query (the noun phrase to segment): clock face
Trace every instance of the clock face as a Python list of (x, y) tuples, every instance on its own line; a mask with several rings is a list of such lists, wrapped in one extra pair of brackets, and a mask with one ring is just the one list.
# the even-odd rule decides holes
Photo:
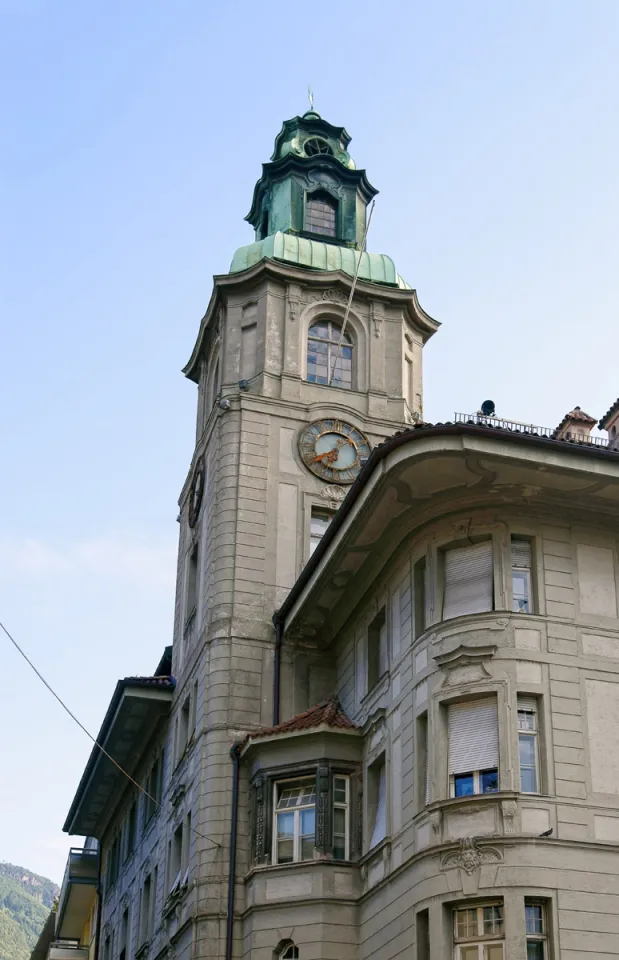
[(304, 463), (314, 474), (327, 481), (344, 484), (352, 483), (358, 475), (363, 461), (369, 457), (371, 450), (368, 440), (357, 428), (345, 422), (335, 419), (325, 419), (312, 423), (301, 431), (299, 438), (299, 451)]

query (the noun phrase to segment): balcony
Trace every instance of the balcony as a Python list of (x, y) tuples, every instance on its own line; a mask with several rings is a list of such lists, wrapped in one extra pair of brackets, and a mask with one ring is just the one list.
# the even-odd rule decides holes
[(89, 948), (78, 941), (80, 940), (66, 939), (52, 941), (49, 948), (48, 960), (88, 960), (89, 956)]
[[(69, 960), (81, 960), (79, 941), (84, 925), (88, 918), (96, 893), (99, 869), (99, 854), (97, 849), (71, 848), (68, 858), (58, 903), (56, 933), (59, 938), (56, 943), (69, 944), (61, 949), (69, 951)], [(65, 960), (65, 954), (52, 955), (58, 960)]]

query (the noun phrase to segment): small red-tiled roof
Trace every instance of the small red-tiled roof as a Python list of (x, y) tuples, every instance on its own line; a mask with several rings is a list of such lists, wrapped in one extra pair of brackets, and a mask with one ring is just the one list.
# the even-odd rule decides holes
[(556, 429), (557, 434), (569, 424), (569, 423), (574, 422), (586, 423), (592, 426), (596, 424), (596, 419), (585, 412), (578, 405), (574, 409), (566, 414)]
[(600, 429), (606, 429), (610, 421), (619, 410), (619, 397), (615, 402), (609, 409), (600, 421), (598, 425)]
[(339, 700), (336, 698), (317, 705), (287, 721), (271, 727), (263, 727), (247, 736), (245, 742), (258, 738), (286, 733), (290, 733), (314, 729), (325, 725), (331, 728), (351, 730), (356, 730), (360, 728), (349, 719), (340, 707)]

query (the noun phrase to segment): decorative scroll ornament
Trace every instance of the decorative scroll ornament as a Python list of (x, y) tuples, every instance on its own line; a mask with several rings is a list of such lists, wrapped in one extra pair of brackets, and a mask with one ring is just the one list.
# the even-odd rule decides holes
[(309, 294), (306, 301), (310, 303), (315, 302), (325, 301), (339, 303), (346, 305), (348, 301), (348, 297), (337, 289), (327, 288), (327, 289)]
[(516, 831), (516, 826), (515, 824), (517, 812), (517, 805), (515, 800), (508, 799), (501, 802), (502, 813), (504, 832), (507, 834), (514, 834)]
[(203, 497), (204, 490), (205, 474), (204, 460), (202, 457), (197, 463), (192, 480), (189, 499), (189, 512), (188, 519), (190, 527), (194, 527), (197, 522)]
[(324, 487), (320, 492), (320, 497), (326, 500), (339, 501), (341, 502), (345, 498), (347, 491), (333, 484), (331, 484)]
[(469, 837), (460, 839), (458, 850), (449, 853), (442, 857), (440, 865), (441, 870), (460, 868), (469, 876), (482, 865), (501, 862), (503, 858), (499, 850), (493, 847), (487, 846), (479, 847), (475, 838)]

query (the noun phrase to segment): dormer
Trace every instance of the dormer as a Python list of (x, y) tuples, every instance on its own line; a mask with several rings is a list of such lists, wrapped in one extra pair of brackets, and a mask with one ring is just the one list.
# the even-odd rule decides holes
[(619, 397), (600, 421), (598, 425), (601, 430), (607, 431), (608, 435), (609, 443), (612, 449), (619, 449)]
[(566, 414), (561, 422), (556, 429), (555, 436), (557, 440), (574, 440), (582, 442), (587, 440), (592, 430), (596, 423), (596, 419), (585, 412), (578, 405), (575, 408)]

